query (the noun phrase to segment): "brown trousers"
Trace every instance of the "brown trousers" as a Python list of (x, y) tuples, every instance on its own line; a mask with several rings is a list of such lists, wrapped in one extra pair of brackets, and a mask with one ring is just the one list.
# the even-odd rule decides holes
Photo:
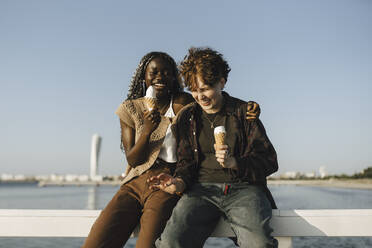
[(92, 227), (88, 236), (82, 248), (122, 248), (139, 222), (140, 224), (140, 230), (136, 246), (138, 248), (155, 247), (154, 242), (161, 234), (179, 198), (178, 196), (169, 194), (160, 190), (150, 190), (147, 179), (162, 172), (171, 174), (173, 165), (157, 160), (152, 168), (145, 173), (123, 185), (121, 187), (101, 213)]

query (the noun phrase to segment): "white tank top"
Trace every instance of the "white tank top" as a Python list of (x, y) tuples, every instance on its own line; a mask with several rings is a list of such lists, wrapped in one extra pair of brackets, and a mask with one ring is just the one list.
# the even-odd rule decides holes
[[(160, 150), (158, 157), (163, 160), (169, 163), (172, 163), (177, 162), (176, 153), (176, 140), (171, 130), (171, 124), (170, 124), (167, 129), (163, 144)], [(170, 118), (174, 118), (175, 114), (173, 110), (173, 100), (171, 97), (171, 101), (168, 109), (164, 115), (166, 117)]]

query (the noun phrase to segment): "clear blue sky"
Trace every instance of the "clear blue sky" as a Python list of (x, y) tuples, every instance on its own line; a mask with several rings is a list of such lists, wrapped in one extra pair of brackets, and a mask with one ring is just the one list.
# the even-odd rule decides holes
[(101, 1), (0, 0), (0, 173), (46, 174), (51, 173), (88, 173), (91, 135), (97, 132), (103, 137), (99, 171), (103, 174), (120, 174), (127, 164), (119, 148), (120, 138), (119, 122), (113, 111), (124, 100), (132, 74), (142, 56), (149, 51), (157, 50), (167, 52), (179, 63), (190, 46), (209, 46), (223, 53), (232, 68), (226, 89), (230, 94), (246, 100), (255, 100), (262, 106), (261, 118), (278, 153), (281, 172), (290, 171), (311, 172), (324, 165), (330, 173), (353, 173), (372, 165), (372, 0), (324, 0), (302, 1), (292, 0), (270, 1)]

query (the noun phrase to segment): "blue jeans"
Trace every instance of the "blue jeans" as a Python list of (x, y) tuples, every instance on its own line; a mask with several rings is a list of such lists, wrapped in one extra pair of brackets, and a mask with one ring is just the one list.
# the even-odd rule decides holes
[[(171, 217), (168, 221), (166, 227), (161, 236), (156, 242), (156, 247), (161, 248), (184, 248), (188, 247), (193, 248), (202, 247), (207, 238), (211, 235), (219, 220), (223, 216), (227, 219), (237, 237), (237, 242), (240, 247), (258, 248), (269, 247), (277, 247), (277, 242), (271, 235), (272, 230), (269, 225), (272, 214), (271, 206), (263, 190), (260, 186), (249, 185), (248, 183), (235, 183), (231, 184), (213, 183), (201, 183), (193, 186), (179, 201), (174, 209)], [(225, 185), (229, 185), (227, 191)]]

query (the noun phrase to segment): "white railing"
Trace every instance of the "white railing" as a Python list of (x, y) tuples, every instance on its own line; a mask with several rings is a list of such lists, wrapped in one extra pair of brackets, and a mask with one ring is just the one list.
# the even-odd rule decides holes
[[(271, 224), (274, 230), (273, 234), (279, 241), (279, 248), (286, 248), (292, 247), (292, 237), (305, 236), (325, 236), (329, 237), (348, 236), (372, 236), (372, 209), (362, 209), (346, 210), (342, 209), (340, 210), (273, 210), (273, 216)], [(99, 214), (101, 210), (42, 210), (8, 209), (0, 209), (0, 237), (86, 237), (93, 223)], [(229, 225), (221, 219), (220, 222), (212, 235), (214, 237), (230, 237), (234, 235)]]

